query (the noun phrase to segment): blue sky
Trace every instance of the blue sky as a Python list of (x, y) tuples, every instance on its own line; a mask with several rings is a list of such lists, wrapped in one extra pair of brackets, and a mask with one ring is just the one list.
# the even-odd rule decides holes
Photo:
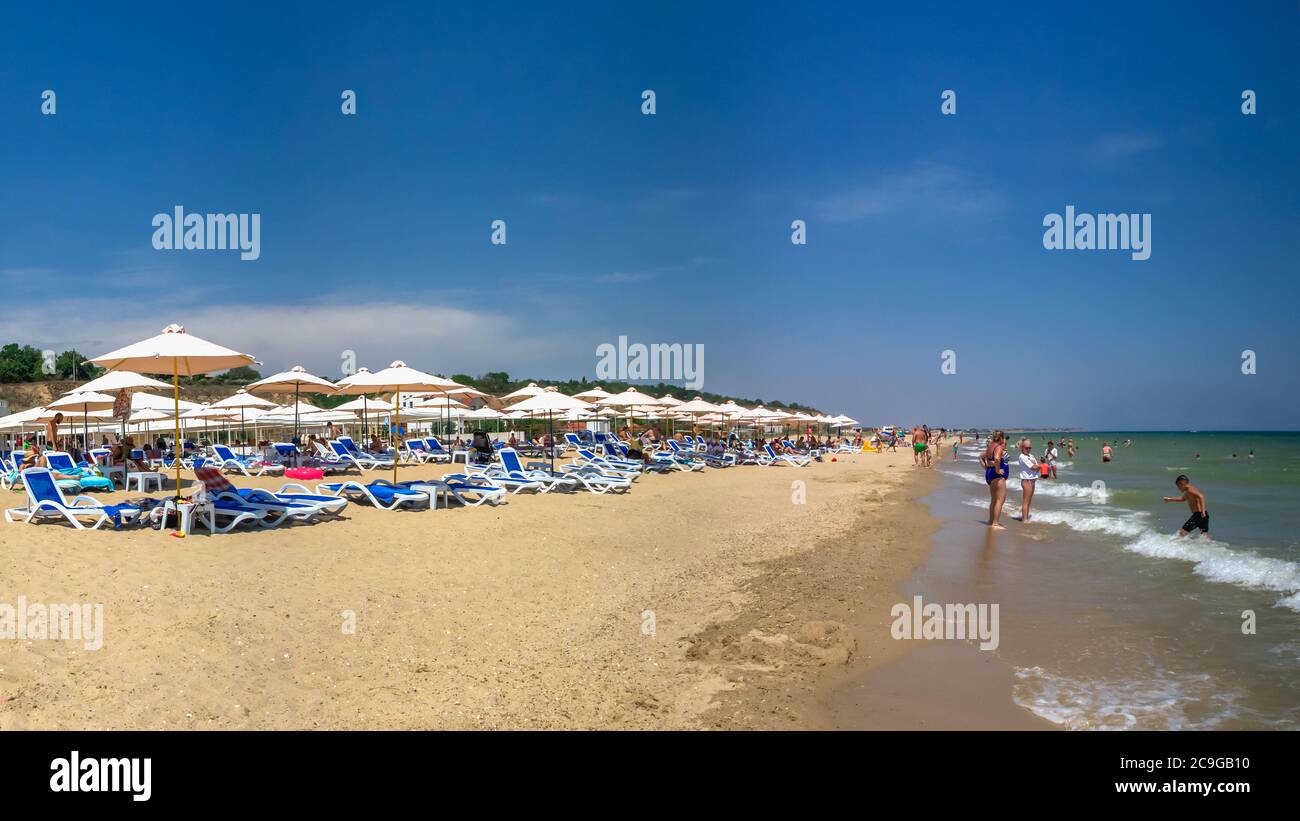
[[(272, 371), (299, 363), (334, 376), (345, 348), (373, 369), (397, 358), (433, 371), (594, 377), (597, 345), (618, 339), (704, 344), (706, 390), (800, 401), (871, 422), (1143, 428), (1295, 428), (1300, 406), (1296, 319), (1300, 242), (1300, 3), (1260, 2), (1237, 7), (1214, 3), (977, 6), (973, 4), (820, 4), (815, 8), (718, 3), (445, 5), (226, 4), (200, 13), (177, 3), (83, 10), (66, 3), (9, 5), (0, 25), (0, 285), (9, 297), (0, 337), (97, 354), (178, 321), (200, 335), (254, 354)], [(1042, 217), (1072, 203), (1081, 211), (1152, 213), (1152, 258), (1141, 263), (1118, 251), (1044, 251)], [(151, 218), (179, 204), (198, 212), (260, 212), (262, 257), (245, 263), (233, 252), (155, 251)], [(790, 220), (807, 220), (808, 245), (790, 244)], [(357, 90), (358, 115), (340, 114), (341, 90)], [(957, 116), (940, 115), (941, 90), (957, 91)], [(1258, 93), (1258, 115), (1240, 114), (1242, 89)], [(493, 219), (507, 220), (508, 244), (489, 243)], [(40, 115), (42, 90), (56, 90), (57, 115)], [(1258, 374), (1241, 375), (1242, 350), (1257, 351)], [(641, 115), (641, 91), (656, 90), (657, 114)], [(957, 352), (957, 373), (940, 373), (941, 351)]]

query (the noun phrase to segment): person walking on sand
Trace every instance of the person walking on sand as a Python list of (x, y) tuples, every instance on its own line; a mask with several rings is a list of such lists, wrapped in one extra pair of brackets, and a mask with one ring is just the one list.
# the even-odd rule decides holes
[(1022, 522), (1028, 522), (1030, 517), (1030, 508), (1037, 480), (1039, 476), (1039, 463), (1037, 459), (1032, 453), (1032, 441), (1026, 437), (1019, 440), (1018, 444), (1020, 452), (1018, 459), (1019, 473), (1022, 490), (1022, 512), (1020, 518)]
[(927, 448), (927, 435), (921, 426), (914, 426), (912, 433), (912, 442), (914, 454), (914, 466), (919, 467), (923, 466), (923, 456)]
[(1005, 433), (999, 430), (992, 433), (988, 438), (986, 448), (980, 458), (980, 463), (985, 469), (986, 482), (989, 488), (990, 498), (988, 526), (994, 529), (1004, 529), (1000, 522), (1000, 517), (1006, 494), (1006, 485), (1009, 469), (1005, 453)]
[(1185, 537), (1194, 530), (1201, 529), (1204, 538), (1210, 538), (1209, 527), (1209, 517), (1204, 494), (1191, 484), (1188, 476), (1184, 474), (1178, 476), (1175, 480), (1176, 487), (1181, 491), (1181, 495), (1174, 497), (1162, 497), (1164, 503), (1186, 501), (1192, 514), (1177, 533), (1180, 538)]

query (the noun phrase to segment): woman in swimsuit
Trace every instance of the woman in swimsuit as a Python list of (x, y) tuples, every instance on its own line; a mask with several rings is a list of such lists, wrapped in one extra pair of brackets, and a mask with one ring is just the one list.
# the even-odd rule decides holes
[(1005, 453), (1005, 433), (999, 430), (994, 432), (988, 439), (986, 449), (980, 457), (980, 464), (985, 467), (985, 478), (990, 490), (989, 526), (996, 529), (1004, 529), (1000, 522), (1000, 517), (1006, 494), (1006, 482), (1009, 472), (1009, 468)]

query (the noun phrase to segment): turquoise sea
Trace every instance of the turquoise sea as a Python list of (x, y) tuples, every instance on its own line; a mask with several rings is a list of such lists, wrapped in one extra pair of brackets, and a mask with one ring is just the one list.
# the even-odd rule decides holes
[[(1022, 495), (1013, 469), (1000, 533), (983, 526), (989, 499), (978, 457), (983, 448), (968, 444), (937, 466), (946, 476), (945, 485), (926, 500), (944, 521), (932, 558), (917, 574), (934, 596), (937, 588), (963, 602), (976, 590), (980, 601), (1000, 603), (1002, 640), (996, 654), (1016, 671), (1015, 700), (1019, 705), (1060, 726), (1077, 729), (1300, 728), (1300, 433), (1114, 431), (1027, 434), (1040, 455), (1046, 440), (1073, 439), (1078, 451), (1072, 459), (1062, 446), (1058, 480), (1038, 482), (1030, 523), (1017, 522)], [(1174, 535), (1190, 513), (1184, 503), (1162, 503), (1161, 496), (1178, 495), (1173, 479), (1185, 472), (1207, 497), (1212, 539)], [(1114, 461), (1103, 465), (1099, 455), (1103, 441), (1114, 445)]]

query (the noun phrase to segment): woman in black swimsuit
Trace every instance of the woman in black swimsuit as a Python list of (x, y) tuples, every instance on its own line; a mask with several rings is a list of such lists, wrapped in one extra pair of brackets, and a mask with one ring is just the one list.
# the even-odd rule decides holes
[(989, 437), (986, 449), (980, 458), (981, 465), (985, 467), (985, 474), (990, 493), (989, 519), (988, 526), (1001, 530), (1000, 517), (1006, 494), (1006, 482), (1009, 470), (1005, 455), (1005, 432), (998, 430)]

